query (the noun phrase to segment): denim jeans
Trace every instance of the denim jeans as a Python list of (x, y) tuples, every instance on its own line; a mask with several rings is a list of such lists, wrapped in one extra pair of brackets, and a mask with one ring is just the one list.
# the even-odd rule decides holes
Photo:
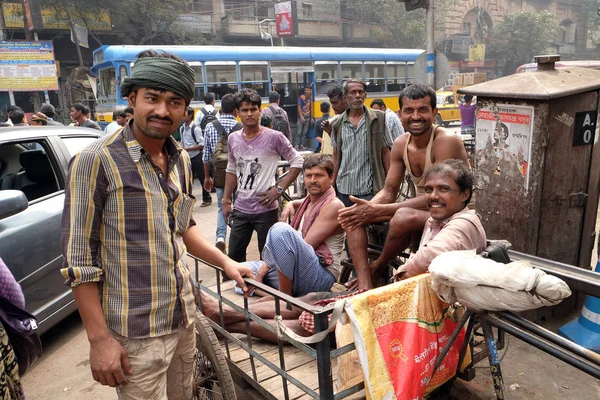
[(310, 122), (311, 116), (299, 116), (297, 121), (296, 132), (296, 139), (294, 143), (296, 147), (300, 146), (304, 146), (307, 133), (310, 127)]
[(217, 220), (216, 239), (223, 238), (225, 241), (227, 234), (227, 225), (222, 212), (222, 201), (224, 193), (224, 188), (216, 187), (217, 201), (218, 209)]

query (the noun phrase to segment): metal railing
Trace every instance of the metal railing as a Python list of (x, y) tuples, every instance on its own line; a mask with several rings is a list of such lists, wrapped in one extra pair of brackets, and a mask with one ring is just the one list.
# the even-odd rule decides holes
[[(225, 351), (231, 371), (241, 377), (260, 393), (268, 399), (276, 399), (271, 393), (262, 387), (258, 379), (256, 364), (257, 360), (281, 376), (284, 399), (290, 399), (288, 385), (291, 383), (308, 395), (316, 399), (325, 399), (336, 400), (345, 398), (364, 389), (364, 383), (360, 383), (334, 395), (332, 367), (332, 360), (355, 349), (354, 344), (350, 344), (338, 349), (331, 349), (332, 335), (328, 335), (320, 342), (316, 343), (314, 348), (288, 337), (283, 340), (276, 327), (249, 311), (248, 299), (244, 298), (243, 308), (222, 295), (222, 282), (223, 270), (189, 254), (195, 261), (195, 274), (198, 279), (199, 264), (201, 263), (214, 269), (216, 276), (216, 292), (203, 285), (199, 285), (201, 290), (219, 301), (220, 325), (209, 319), (211, 326), (225, 338), (224, 343)], [(281, 309), (282, 305), (290, 310), (294, 307), (313, 315), (315, 324), (315, 333), (321, 332), (327, 329), (329, 324), (329, 317), (333, 311), (333, 305), (323, 307), (313, 306), (252, 279), (243, 278), (250, 285), (274, 297), (275, 314), (281, 316)], [(318, 393), (294, 377), (286, 371), (284, 343), (289, 343), (316, 360), (319, 389)], [(250, 330), (251, 321), (278, 336), (277, 345), (279, 356), (279, 365), (267, 359), (253, 348)], [(246, 328), (246, 340), (244, 341), (230, 333), (224, 328), (223, 305), (226, 305), (245, 316)], [(251, 374), (246, 373), (231, 359), (230, 344), (236, 345), (248, 352), (250, 361)]]

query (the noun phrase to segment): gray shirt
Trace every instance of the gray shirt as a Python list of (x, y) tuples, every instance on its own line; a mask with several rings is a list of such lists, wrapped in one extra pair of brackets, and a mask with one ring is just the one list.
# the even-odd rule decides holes
[[(199, 126), (192, 122), (189, 126), (184, 125), (180, 128), (181, 138), (183, 148), (188, 148), (198, 146), (204, 146), (204, 138), (201, 130)], [(188, 151), (190, 158), (193, 158), (202, 152), (198, 150)], [(195, 134), (197, 141), (193, 138)], [(192, 129), (194, 129), (194, 135), (192, 133)]]
[(89, 119), (87, 119), (81, 126), (81, 127), (85, 127), (101, 130), (101, 129), (97, 123)]

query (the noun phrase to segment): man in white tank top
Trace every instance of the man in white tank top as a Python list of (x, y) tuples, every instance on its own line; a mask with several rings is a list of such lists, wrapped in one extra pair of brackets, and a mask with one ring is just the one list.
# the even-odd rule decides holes
[[(390, 159), (390, 166), (383, 189), (370, 201), (352, 198), (356, 205), (340, 209), (338, 220), (346, 231), (349, 251), (353, 261), (357, 279), (349, 284), (349, 288), (369, 289), (373, 287), (372, 276), (376, 276), (380, 266), (386, 265), (411, 243), (413, 233), (421, 233), (429, 215), (425, 201), (423, 177), (432, 164), (450, 159), (459, 159), (469, 166), (467, 154), (463, 144), (459, 137), (434, 124), (438, 110), (436, 106), (436, 93), (430, 86), (418, 84), (406, 87), (399, 95), (400, 115), (401, 121), (406, 132), (394, 141)], [(389, 221), (389, 230), (381, 256), (369, 265), (367, 254), (367, 236), (365, 224)], [(395, 203), (401, 183), (406, 179), (412, 182), (416, 189), (416, 197)]]

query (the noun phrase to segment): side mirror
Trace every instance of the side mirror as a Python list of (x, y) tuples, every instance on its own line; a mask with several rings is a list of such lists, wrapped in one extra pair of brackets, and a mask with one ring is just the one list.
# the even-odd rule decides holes
[(23, 211), (28, 208), (28, 202), (27, 198), (23, 192), (16, 190), (4, 190), (0, 192), (0, 220), (4, 219), (19, 213)]

